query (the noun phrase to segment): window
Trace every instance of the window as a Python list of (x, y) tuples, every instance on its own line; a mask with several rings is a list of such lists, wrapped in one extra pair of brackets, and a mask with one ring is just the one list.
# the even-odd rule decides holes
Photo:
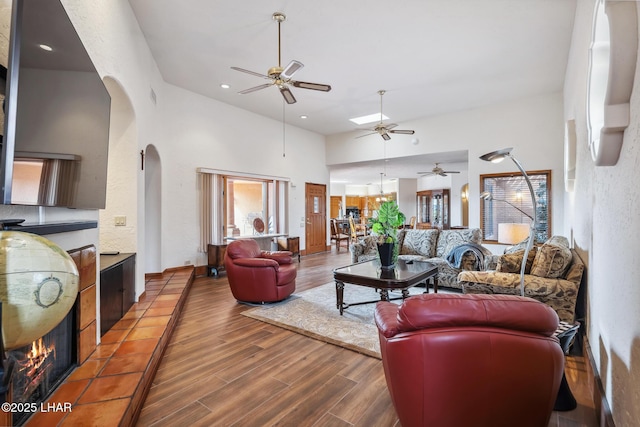
[(288, 208), (287, 200), (289, 179), (284, 178), (235, 173), (231, 174), (227, 171), (217, 171), (203, 168), (199, 168), (201, 201), (201, 226), (200, 243), (201, 251), (206, 252), (208, 243), (223, 244), (227, 237), (237, 237), (270, 234), (287, 234)]
[(254, 178), (224, 176), (224, 195), (225, 219), (224, 223), (225, 237), (240, 236), (249, 236), (257, 234), (269, 234), (282, 233), (283, 229), (278, 220), (278, 185), (282, 181)]
[[(482, 198), (480, 210), (481, 216), (481, 226), (485, 241), (498, 242), (498, 224), (505, 223), (521, 223), (530, 224), (533, 217), (533, 208), (528, 186), (523, 176), (518, 172), (511, 173), (480, 175), (480, 189)], [(536, 198), (536, 212), (537, 218), (536, 241), (543, 242), (550, 237), (551, 225), (551, 170), (528, 172)]]

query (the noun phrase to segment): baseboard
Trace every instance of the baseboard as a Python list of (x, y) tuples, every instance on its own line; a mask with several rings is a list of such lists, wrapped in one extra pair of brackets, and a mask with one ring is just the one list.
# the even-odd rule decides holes
[(145, 280), (157, 279), (162, 278), (163, 274), (168, 273), (197, 268), (192, 265), (184, 265), (186, 266), (173, 267), (165, 269), (163, 272), (159, 273), (145, 273)]
[(588, 380), (592, 387), (591, 392), (597, 419), (600, 427), (615, 427), (615, 425), (609, 404), (608, 403), (602, 382), (598, 372), (596, 364), (587, 338), (585, 335), (583, 343), (583, 350), (588, 360), (586, 364)]

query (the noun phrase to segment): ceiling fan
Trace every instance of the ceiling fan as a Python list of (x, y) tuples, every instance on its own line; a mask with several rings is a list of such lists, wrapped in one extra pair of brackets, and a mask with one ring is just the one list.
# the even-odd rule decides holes
[(435, 166), (431, 171), (427, 172), (418, 172), (419, 175), (424, 176), (433, 175), (437, 175), (445, 177), (449, 174), (456, 173), (461, 173), (458, 171), (446, 171), (439, 166), (439, 163), (435, 163)]
[(283, 69), (281, 65), (281, 36), (280, 27), (282, 22), (286, 20), (286, 14), (277, 12), (272, 15), (273, 20), (277, 22), (278, 26), (278, 66), (269, 69), (266, 75), (237, 67), (231, 67), (232, 69), (269, 80), (270, 82), (238, 92), (242, 95), (266, 88), (273, 85), (277, 86), (286, 102), (290, 104), (296, 103), (296, 100), (289, 88), (289, 84), (299, 88), (308, 89), (327, 92), (331, 90), (331, 85), (298, 81), (292, 79), (293, 75), (304, 66), (300, 61), (293, 60)]
[(400, 134), (404, 134), (411, 135), (416, 132), (413, 130), (403, 130), (393, 129), (398, 125), (393, 123), (386, 125), (383, 123), (383, 119), (382, 98), (386, 91), (384, 90), (379, 90), (378, 93), (380, 96), (380, 122), (371, 129), (372, 132), (356, 137), (359, 138), (363, 137), (377, 133), (380, 134), (385, 141), (390, 139), (389, 133)]

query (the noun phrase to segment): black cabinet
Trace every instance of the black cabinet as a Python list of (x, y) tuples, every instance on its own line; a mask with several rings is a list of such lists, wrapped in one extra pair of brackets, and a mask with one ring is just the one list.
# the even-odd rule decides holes
[(101, 335), (104, 335), (114, 324), (118, 322), (129, 309), (135, 301), (135, 253), (123, 253), (115, 255), (100, 255), (100, 262), (101, 267), (100, 278), (100, 313)]

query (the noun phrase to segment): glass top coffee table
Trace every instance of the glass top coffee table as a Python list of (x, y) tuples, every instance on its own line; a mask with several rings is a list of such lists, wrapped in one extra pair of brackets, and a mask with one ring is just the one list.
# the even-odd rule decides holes
[(378, 301), (369, 301), (344, 303), (344, 287), (345, 283), (374, 288), (380, 290), (380, 300), (389, 301), (389, 290), (402, 290), (402, 300), (410, 295), (408, 289), (435, 277), (438, 271), (437, 265), (427, 262), (398, 260), (394, 269), (390, 270), (382, 269), (379, 260), (372, 260), (334, 269), (333, 271), (336, 288), (337, 307), (342, 315), (344, 310), (350, 306), (373, 303)]

